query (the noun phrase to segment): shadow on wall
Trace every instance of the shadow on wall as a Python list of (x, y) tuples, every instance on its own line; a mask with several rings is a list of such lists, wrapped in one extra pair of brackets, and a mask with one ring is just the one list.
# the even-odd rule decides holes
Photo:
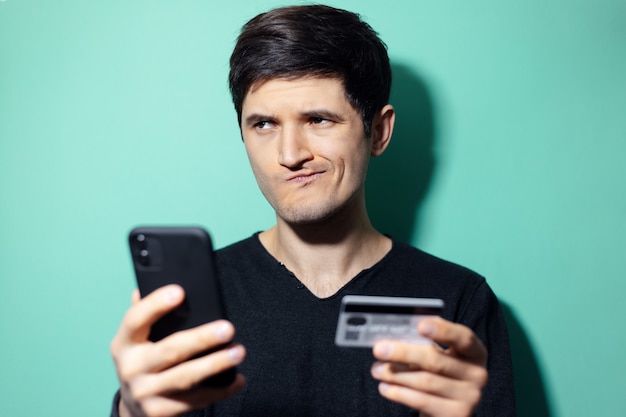
[(516, 405), (518, 417), (551, 417), (553, 414), (551, 410), (546, 389), (538, 363), (537, 358), (522, 326), (516, 317), (511, 307), (505, 303), (501, 302), (501, 305), (507, 324), (511, 346), (515, 381)]
[[(372, 159), (366, 186), (366, 192), (368, 211), (373, 224), (377, 229), (402, 241), (415, 243), (419, 241), (419, 229), (420, 210), (431, 185), (436, 165), (434, 150), (436, 134), (433, 102), (427, 87), (417, 74), (407, 67), (399, 64), (392, 64), (393, 76), (393, 84), (390, 101), (396, 109), (396, 124), (391, 144), (382, 157)], [(509, 306), (502, 304), (509, 331), (515, 376), (515, 386), (518, 417), (551, 417), (552, 415), (538, 363), (524, 330)]]
[(396, 123), (391, 143), (383, 155), (372, 159), (366, 184), (367, 207), (373, 225), (382, 232), (402, 241), (409, 242), (415, 241), (416, 223), (419, 216), (419, 210), (431, 182), (435, 164), (433, 149), (435, 135), (434, 128), (434, 119), (432, 101), (425, 85), (420, 78), (405, 66), (392, 63), (393, 81), (390, 101), (396, 110)]

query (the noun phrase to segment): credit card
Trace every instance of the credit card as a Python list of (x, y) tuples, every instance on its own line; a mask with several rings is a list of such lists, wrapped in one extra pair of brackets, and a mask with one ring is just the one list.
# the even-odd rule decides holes
[(376, 341), (383, 339), (390, 339), (422, 344), (431, 343), (431, 340), (420, 335), (417, 330), (417, 326), (420, 320), (426, 317), (440, 315), (444, 305), (443, 299), (421, 298), (347, 295), (342, 300), (335, 340), (336, 345), (344, 347), (372, 347)]

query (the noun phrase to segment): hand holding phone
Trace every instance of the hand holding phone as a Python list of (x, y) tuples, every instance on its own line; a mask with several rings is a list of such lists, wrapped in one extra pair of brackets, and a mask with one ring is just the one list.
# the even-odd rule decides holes
[[(159, 288), (169, 284), (177, 284), (185, 290), (185, 298), (182, 304), (153, 324), (150, 332), (149, 339), (156, 342), (176, 332), (196, 327), (203, 324), (226, 318), (222, 302), (221, 291), (215, 265), (212, 245), (210, 237), (204, 229), (196, 227), (140, 227), (132, 230), (129, 236), (129, 243), (138, 286), (142, 298)], [(203, 386), (223, 387), (232, 383), (236, 375), (236, 370), (232, 368), (202, 382)], [(199, 357), (225, 347), (222, 346), (199, 354), (193, 357)]]
[(233, 342), (234, 328), (227, 320), (218, 320), (224, 317), (210, 239), (204, 230), (194, 228), (137, 228), (130, 233), (129, 241), (139, 289), (123, 319), (110, 347), (120, 383), (119, 417), (140, 416), (176, 416), (192, 410), (203, 408), (240, 391), (246, 383), (244, 377), (236, 374), (235, 368), (245, 357), (245, 347)]
[[(244, 376), (238, 375), (233, 383), (223, 388), (203, 387), (200, 383), (208, 377), (233, 368), (241, 363), (245, 355), (244, 347), (232, 342), (234, 327), (227, 321), (219, 320), (194, 328), (178, 332), (158, 342), (149, 342), (148, 335), (151, 327), (157, 319), (181, 304), (185, 295), (179, 286), (168, 285), (154, 291), (140, 299), (138, 290), (133, 296), (133, 305), (128, 309), (110, 346), (120, 385), (119, 417), (177, 416), (192, 410), (203, 408), (239, 392), (245, 384)], [(228, 347), (205, 356), (196, 357), (207, 350), (216, 348), (227, 343)]]

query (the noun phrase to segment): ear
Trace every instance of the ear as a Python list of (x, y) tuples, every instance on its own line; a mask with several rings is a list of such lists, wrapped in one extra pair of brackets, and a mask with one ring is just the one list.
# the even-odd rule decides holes
[(386, 104), (374, 117), (372, 123), (372, 139), (371, 156), (375, 157), (381, 155), (386, 149), (390, 142), (395, 122), (395, 110), (390, 104)]

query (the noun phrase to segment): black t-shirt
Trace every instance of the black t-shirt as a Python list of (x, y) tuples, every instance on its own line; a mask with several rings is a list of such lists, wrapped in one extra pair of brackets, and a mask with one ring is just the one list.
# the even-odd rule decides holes
[(370, 349), (336, 347), (334, 340), (341, 299), (347, 294), (440, 298), (446, 303), (441, 317), (469, 326), (484, 343), (489, 353), (488, 366), (489, 380), (475, 415), (499, 417), (515, 415), (513, 380), (506, 325), (496, 298), (483, 278), (470, 270), (434, 257), (394, 239), (391, 251), (374, 266), (361, 272), (331, 297), (320, 299), (312, 293), (291, 273), (265, 250), (255, 234), (247, 239), (217, 251), (217, 261), (228, 317), (236, 327), (236, 341), (243, 344), (247, 351), (246, 359), (238, 370), (246, 376), (247, 384), (242, 392), (207, 409), (192, 413), (188, 416), (253, 416), (260, 417), (295, 416), (299, 417), (358, 416), (407, 416), (419, 414), (406, 407), (381, 397), (377, 389), (378, 382), (371, 377), (370, 368), (374, 360)]

